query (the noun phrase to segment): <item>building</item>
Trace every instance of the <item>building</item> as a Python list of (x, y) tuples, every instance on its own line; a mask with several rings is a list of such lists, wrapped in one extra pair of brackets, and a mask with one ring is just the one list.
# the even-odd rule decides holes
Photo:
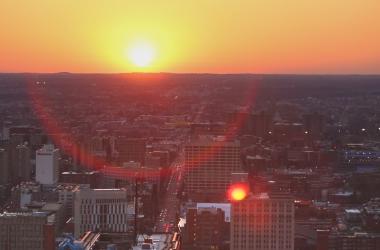
[(90, 188), (99, 188), (102, 180), (102, 176), (100, 172), (99, 171), (95, 171), (79, 172), (70, 171), (68, 172), (64, 172), (60, 173), (60, 182), (67, 183), (83, 184), (87, 184), (90, 185)]
[(315, 112), (313, 113), (304, 114), (302, 117), (303, 117), (303, 122), (305, 126), (306, 131), (308, 131), (313, 138), (319, 138), (321, 135), (324, 129), (324, 125), (325, 120), (323, 116), (323, 115), (320, 114)]
[(38, 250), (55, 250), (55, 228), (52, 219), (55, 215), (48, 212), (26, 212), (24, 213), (6, 213), (0, 214), (0, 249), (5, 250), (25, 250), (29, 249)]
[(236, 141), (228, 141), (223, 137), (202, 137), (197, 140), (193, 141), (185, 146), (185, 169), (186, 173), (185, 178), (185, 190), (189, 196), (190, 199), (197, 201), (216, 201), (223, 200), (230, 183), (232, 173), (241, 171), (240, 160), (240, 144)]
[(69, 217), (73, 216), (73, 210), (74, 196), (75, 192), (79, 190), (81, 187), (84, 188), (88, 188), (91, 186), (87, 185), (80, 185), (64, 183), (62, 185), (62, 183), (58, 185), (57, 186), (56, 190), (58, 191), (58, 202), (63, 204), (65, 208), (65, 217)]
[(8, 183), (9, 183), (9, 174), (8, 157), (8, 153), (5, 149), (1, 149), (0, 147), (0, 185), (4, 185)]
[(104, 177), (104, 186), (108, 188), (121, 187), (125, 186), (131, 183), (134, 183), (137, 177), (141, 179), (144, 183), (149, 183), (158, 187), (160, 187), (161, 180), (163, 171), (161, 168), (151, 168), (138, 166), (134, 165), (126, 166), (125, 165), (122, 167), (106, 166), (100, 171)]
[(253, 135), (260, 137), (265, 137), (269, 135), (268, 133), (272, 128), (273, 124), (273, 120), (272, 116), (269, 112), (261, 111), (261, 112), (253, 114), (252, 115), (251, 117), (252, 121), (251, 120), (252, 126), (252, 131)]
[(53, 185), (58, 182), (59, 174), (59, 150), (54, 148), (54, 145), (44, 145), (42, 148), (36, 151), (36, 181), (44, 185)]
[(184, 232), (186, 234), (184, 246), (185, 249), (195, 249), (202, 250), (217, 249), (221, 249), (224, 241), (224, 237), (228, 234), (228, 225), (225, 221), (225, 214), (223, 210), (219, 208), (213, 208), (188, 208), (186, 215), (186, 223)]
[(20, 144), (14, 148), (12, 155), (12, 167), (11, 171), (13, 179), (17, 181), (26, 181), (31, 180), (31, 174), (32, 170), (30, 158), (30, 151), (29, 147), (23, 144), (22, 145)]
[(375, 250), (380, 249), (380, 234), (364, 232), (341, 232), (326, 230), (318, 230), (317, 232), (316, 249), (319, 250)]
[(128, 216), (127, 209), (128, 204), (127, 197), (127, 189), (94, 189), (84, 188), (75, 191), (74, 198), (74, 219), (75, 227), (74, 231), (75, 237), (78, 237), (85, 232), (99, 230), (105, 232), (127, 232), (127, 220)]
[(119, 163), (134, 161), (144, 164), (146, 149), (146, 139), (142, 138), (131, 138), (121, 137), (116, 139), (116, 151), (117, 149), (119, 155), (118, 158)]
[(42, 196), (42, 192), (41, 187), (39, 184), (32, 182), (22, 182), (17, 185), (12, 187), (11, 192), (11, 201), (13, 205), (13, 209), (17, 210), (20, 209), (25, 209), (27, 204), (31, 203), (32, 201), (41, 200)]
[(363, 209), (363, 217), (365, 228), (370, 232), (380, 233), (380, 197), (375, 197), (377, 198), (371, 198), (368, 202), (364, 204)]
[(268, 249), (294, 250), (294, 203), (292, 198), (285, 194), (275, 194), (269, 195), (265, 192), (258, 195), (251, 195), (242, 201), (233, 202), (231, 212), (231, 243), (230, 250), (256, 250)]

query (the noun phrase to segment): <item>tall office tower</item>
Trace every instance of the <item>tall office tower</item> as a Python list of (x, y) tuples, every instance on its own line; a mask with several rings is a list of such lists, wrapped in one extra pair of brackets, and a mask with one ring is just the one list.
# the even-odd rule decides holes
[(32, 170), (31, 167), (30, 154), (30, 150), (28, 146), (24, 145), (18, 145), (13, 149), (12, 158), (12, 170), (11, 168), (12, 177), (14, 180), (19, 181), (31, 180), (31, 174)]
[(118, 151), (119, 155), (118, 159), (119, 163), (127, 162), (130, 161), (134, 161), (139, 162), (143, 165), (145, 160), (146, 146), (146, 139), (142, 138), (133, 138), (119, 137), (121, 138), (117, 138), (116, 145), (116, 150)]
[(57, 185), (58, 197), (58, 202), (62, 204), (65, 208), (65, 214), (68, 218), (73, 216), (73, 210), (74, 196), (75, 192), (79, 190), (81, 187), (84, 188), (89, 188), (89, 185), (84, 184), (80, 185), (74, 184), (64, 183), (60, 183), (62, 184)]
[(271, 114), (267, 112), (263, 111), (262, 111), (259, 113), (253, 114), (251, 120), (252, 118), (252, 131), (254, 135), (261, 137), (266, 137), (272, 128), (273, 124), (273, 120)]
[(304, 114), (303, 116), (303, 120), (306, 131), (314, 138), (316, 138), (320, 137), (324, 129), (324, 123), (325, 121), (324, 116), (318, 113), (314, 112), (315, 113)]
[(36, 151), (36, 181), (44, 185), (53, 185), (58, 182), (59, 172), (59, 149), (54, 148), (54, 145), (48, 144)]
[(185, 246), (184, 249), (196, 249), (203, 250), (216, 249), (220, 249), (223, 243), (223, 239), (228, 231), (227, 223), (225, 221), (225, 215), (223, 210), (219, 208), (189, 208), (186, 214), (185, 236), (184, 243)]
[(231, 250), (256, 250), (267, 249), (290, 250), (294, 250), (294, 205), (293, 200), (289, 195), (283, 194), (274, 194), (270, 195), (264, 193), (257, 195), (250, 195), (244, 200), (232, 203), (231, 216)]
[(190, 199), (197, 201), (219, 201), (226, 197), (226, 192), (230, 183), (232, 173), (241, 170), (240, 161), (240, 143), (237, 141), (228, 141), (223, 137), (199, 137), (198, 139), (193, 141), (185, 146), (185, 169), (186, 173), (185, 178), (185, 189)]
[(72, 155), (73, 171), (78, 171), (82, 169), (91, 170), (95, 168), (93, 160), (94, 157), (93, 157), (91, 149), (91, 143), (89, 139), (82, 136), (75, 142), (71, 149)]
[(53, 220), (55, 215), (48, 212), (26, 212), (24, 213), (4, 213), (0, 214), (0, 249), (9, 250), (24, 250), (28, 249), (39, 250), (55, 250), (55, 228)]
[(9, 174), (8, 157), (8, 153), (5, 149), (1, 149), (0, 147), (0, 185), (3, 185), (9, 183)]
[(10, 124), (4, 124), (2, 130), (2, 135), (1, 139), (4, 140), (9, 140), (10, 138)]
[(83, 233), (90, 230), (98, 230), (106, 232), (127, 232), (127, 217), (128, 219), (127, 207), (128, 203), (127, 198), (127, 190), (123, 189), (96, 189), (82, 188), (75, 191), (74, 198), (74, 220), (75, 226), (74, 233), (77, 238)]

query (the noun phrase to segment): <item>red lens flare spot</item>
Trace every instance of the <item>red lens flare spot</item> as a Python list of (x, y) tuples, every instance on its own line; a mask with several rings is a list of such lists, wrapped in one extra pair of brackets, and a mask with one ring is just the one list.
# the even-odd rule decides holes
[(249, 188), (247, 184), (243, 183), (238, 183), (240, 184), (234, 184), (229, 188), (228, 195), (229, 200), (234, 201), (239, 201), (243, 200), (247, 197), (249, 190)]

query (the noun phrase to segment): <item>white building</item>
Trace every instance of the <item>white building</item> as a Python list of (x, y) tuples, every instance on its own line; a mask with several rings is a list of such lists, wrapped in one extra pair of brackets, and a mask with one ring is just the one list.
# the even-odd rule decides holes
[(59, 149), (55, 149), (53, 145), (48, 144), (43, 146), (42, 148), (36, 151), (36, 181), (44, 185), (53, 185), (58, 182), (59, 174)]
[(75, 237), (78, 237), (85, 232), (91, 230), (98, 230), (106, 232), (126, 232), (127, 230), (128, 211), (127, 190), (125, 189), (98, 189), (82, 188), (74, 192), (74, 219), (75, 227), (74, 231)]
[(269, 195), (264, 193), (259, 195), (251, 195), (245, 200), (232, 203), (231, 216), (231, 250), (263, 250), (267, 249), (286, 250), (294, 250), (294, 203), (292, 198), (287, 195)]

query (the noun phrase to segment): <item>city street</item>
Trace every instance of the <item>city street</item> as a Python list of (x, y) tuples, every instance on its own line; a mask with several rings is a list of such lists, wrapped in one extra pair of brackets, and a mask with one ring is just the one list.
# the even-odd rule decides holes
[(170, 232), (175, 231), (180, 202), (177, 197), (177, 193), (179, 192), (183, 179), (183, 162), (180, 157), (179, 160), (175, 161), (172, 166), (173, 172), (168, 184), (166, 193), (164, 199), (160, 208), (160, 213), (154, 228), (154, 232)]

